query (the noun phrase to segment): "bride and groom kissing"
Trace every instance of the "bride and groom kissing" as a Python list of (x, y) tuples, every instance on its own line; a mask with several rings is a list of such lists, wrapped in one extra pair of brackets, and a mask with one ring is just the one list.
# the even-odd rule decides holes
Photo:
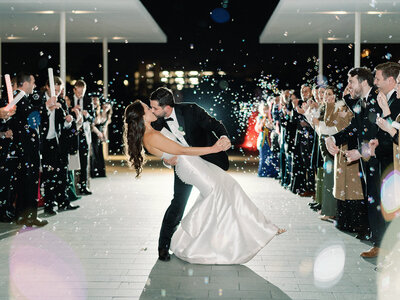
[[(150, 153), (163, 159), (165, 165), (174, 167), (174, 196), (164, 216), (160, 232), (158, 251), (160, 261), (170, 261), (170, 248), (177, 257), (190, 263), (207, 264), (243, 264), (253, 257), (276, 235), (286, 231), (272, 224), (248, 197), (236, 180), (227, 173), (229, 162), (226, 152), (231, 146), (227, 131), (223, 124), (211, 116), (202, 108), (194, 103), (175, 103), (172, 91), (162, 86), (150, 94), (150, 107), (138, 100), (128, 105), (125, 111), (124, 133), (125, 149), (129, 164), (135, 168), (137, 177), (142, 172), (144, 160), (144, 147)], [(184, 211), (193, 186), (199, 190), (200, 194), (190, 210), (182, 220)]]

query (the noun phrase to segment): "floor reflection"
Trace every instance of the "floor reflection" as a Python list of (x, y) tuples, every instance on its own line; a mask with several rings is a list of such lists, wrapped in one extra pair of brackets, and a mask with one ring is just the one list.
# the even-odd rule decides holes
[(188, 299), (223, 298), (232, 300), (237, 299), (292, 299), (280, 289), (263, 278), (247, 267), (242, 265), (197, 265), (188, 263), (172, 256), (171, 261), (167, 262), (157, 261), (152, 269), (146, 284), (139, 300), (162, 299), (168, 300), (173, 299)]

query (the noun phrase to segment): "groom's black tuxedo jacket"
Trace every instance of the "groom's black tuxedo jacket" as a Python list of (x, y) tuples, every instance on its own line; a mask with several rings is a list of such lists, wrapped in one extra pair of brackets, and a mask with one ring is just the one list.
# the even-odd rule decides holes
[[(188, 144), (193, 147), (201, 147), (212, 146), (217, 141), (217, 137), (228, 136), (227, 130), (222, 123), (211, 116), (202, 108), (194, 103), (179, 103), (174, 106), (175, 113), (180, 127), (182, 127), (184, 133), (184, 137)], [(217, 153), (200, 156), (204, 159), (220, 167), (224, 170), (228, 170), (229, 166), (229, 161), (226, 152)], [(153, 128), (159, 131), (164, 127), (170, 130), (170, 129), (164, 118), (161, 118), (152, 123)]]

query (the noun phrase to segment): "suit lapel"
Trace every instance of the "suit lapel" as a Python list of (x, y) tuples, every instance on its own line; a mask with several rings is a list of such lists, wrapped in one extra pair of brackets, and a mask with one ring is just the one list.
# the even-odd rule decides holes
[(398, 92), (394, 91), (391, 96), (389, 100), (388, 98), (388, 102), (389, 108), (390, 108), (392, 104), (395, 100), (396, 98), (397, 100), (397, 93)]
[(184, 132), (186, 128), (185, 123), (185, 119), (183, 115), (183, 113), (180, 106), (178, 105), (176, 106), (175, 107), (175, 112), (179, 126), (183, 128), (183, 130)]

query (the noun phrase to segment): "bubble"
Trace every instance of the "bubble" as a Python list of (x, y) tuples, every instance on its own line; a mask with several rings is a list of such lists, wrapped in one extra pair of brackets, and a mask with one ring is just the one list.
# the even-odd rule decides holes
[(392, 58), (392, 54), (391, 53), (387, 53), (385, 56), (386, 59), (389, 60)]
[(318, 254), (314, 262), (314, 267), (313, 271), (314, 275), (314, 285), (321, 288), (328, 288), (333, 286), (342, 278), (345, 262), (345, 251), (344, 246), (340, 243), (335, 243), (322, 249)]
[(226, 9), (222, 8), (215, 8), (210, 14), (214, 22), (219, 23), (225, 23), (229, 21), (230, 19), (230, 15), (228, 11)]
[(400, 277), (400, 239), (399, 235), (400, 229), (400, 218), (397, 217), (390, 222), (387, 228), (381, 244), (382, 249), (388, 250), (385, 255), (378, 255), (377, 267), (379, 272), (377, 274), (377, 299), (400, 299), (400, 289), (399, 285)]
[(286, 30), (284, 33), (285, 38), (286, 37), (288, 36), (288, 32)]
[(329, 160), (325, 162), (324, 161), (323, 167), (328, 174), (330, 174), (332, 172), (333, 168), (333, 162)]
[(400, 204), (400, 172), (396, 170), (388, 174), (383, 181), (381, 188), (381, 197), (382, 213), (384, 217), (387, 221), (393, 219), (397, 212), (399, 214)]

